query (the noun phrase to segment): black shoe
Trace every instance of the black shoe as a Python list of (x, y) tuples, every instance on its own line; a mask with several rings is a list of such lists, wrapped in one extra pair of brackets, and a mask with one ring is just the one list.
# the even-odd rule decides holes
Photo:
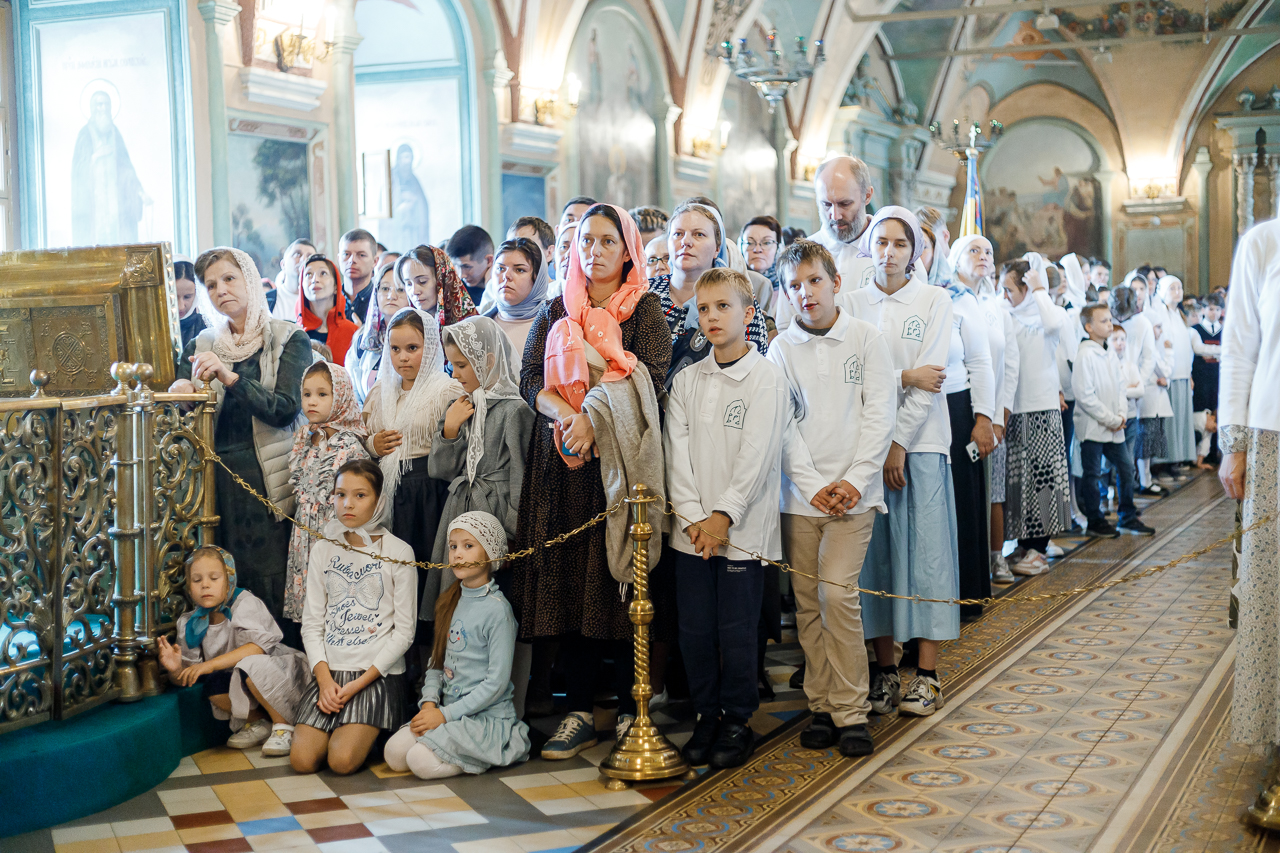
[(804, 748), (818, 750), (828, 749), (836, 743), (837, 731), (830, 713), (819, 712), (814, 714), (809, 725), (801, 734), (800, 743)]
[(748, 725), (734, 722), (721, 722), (719, 733), (707, 762), (712, 769), (720, 769), (738, 767), (745, 763), (751, 755), (755, 740), (754, 734)]
[(691, 766), (701, 766), (706, 765), (713, 746), (717, 743), (717, 739), (720, 727), (720, 719), (709, 716), (701, 716), (698, 720), (691, 736), (682, 749), (682, 754)]
[(803, 689), (805, 672), (805, 664), (802, 662), (790, 678), (789, 683), (790, 688), (796, 690)]
[(1122, 523), (1118, 526), (1119, 532), (1137, 535), (1152, 535), (1156, 532), (1154, 528), (1146, 525), (1139, 520), (1135, 520), (1126, 523)]
[(838, 728), (838, 748), (841, 754), (846, 757), (855, 757), (871, 755), (873, 751), (873, 740), (868, 728), (865, 724), (857, 724)]
[(1166, 491), (1154, 482), (1151, 486), (1142, 488), (1137, 490), (1136, 494), (1149, 497), (1162, 497)]
[(1118, 538), (1119, 532), (1107, 522), (1102, 519), (1094, 521), (1090, 521), (1086, 532), (1090, 537), (1101, 538)]

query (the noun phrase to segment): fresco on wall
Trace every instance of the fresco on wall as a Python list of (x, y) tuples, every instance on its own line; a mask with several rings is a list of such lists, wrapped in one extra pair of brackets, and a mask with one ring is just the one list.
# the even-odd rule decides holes
[(175, 237), (174, 185), (167, 32), (164, 12), (147, 13), (36, 24), (44, 220), (44, 241), (47, 246), (104, 245), (150, 241), (172, 241)]
[[(458, 78), (443, 78), (381, 83), (358, 83), (356, 89), (356, 132), (358, 149), (362, 154), (389, 150), (391, 159), (391, 218), (361, 217), (360, 223), (390, 249), (403, 252), (423, 243), (439, 244), (464, 224), (462, 121)], [(430, 104), (430, 109), (410, 107)]]
[(307, 143), (231, 132), (228, 136), (229, 198), (232, 214), (232, 245), (248, 253), (254, 260), (263, 276), (274, 279), (280, 268), (283, 251), (295, 238), (311, 238), (311, 200)]
[(765, 102), (749, 83), (733, 79), (726, 88), (721, 108), (721, 119), (732, 122), (727, 144), (719, 159), (717, 177), (718, 199), (730, 238), (736, 237), (747, 220), (760, 215), (776, 215), (776, 153), (767, 135), (772, 121)]
[(993, 242), (997, 263), (1035, 251), (1056, 260), (1069, 252), (1095, 257), (1103, 254), (1101, 186), (1096, 176), (1098, 165), (1093, 149), (1078, 133), (1057, 124), (1030, 122), (1013, 126), (981, 161), (987, 237)]
[(657, 203), (655, 161), (656, 129), (650, 111), (656, 84), (640, 34), (623, 13), (606, 8), (579, 32), (570, 66), (583, 84), (576, 121), (580, 170), (580, 192), (626, 208)]

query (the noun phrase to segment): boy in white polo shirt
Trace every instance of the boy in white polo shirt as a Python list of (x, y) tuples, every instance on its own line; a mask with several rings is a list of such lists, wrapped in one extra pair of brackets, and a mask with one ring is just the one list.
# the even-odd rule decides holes
[[(897, 408), (896, 424), (883, 471), (887, 513), (877, 517), (863, 572), (863, 587), (907, 597), (948, 599), (960, 596), (955, 501), (949, 461), (951, 430), (945, 395), (931, 392), (932, 384), (919, 378), (946, 364), (953, 320), (950, 294), (912, 273), (925, 239), (916, 217), (903, 207), (887, 206), (879, 210), (864, 234), (862, 250), (876, 261), (875, 284), (842, 296), (842, 306), (883, 333), (893, 362)], [(864, 629), (872, 639), (878, 665), (869, 699), (876, 713), (886, 714), (896, 705), (902, 715), (931, 716), (943, 700), (936, 665), (939, 643), (959, 636), (959, 608), (954, 605), (867, 595), (863, 597)], [(894, 660), (894, 644), (918, 639), (918, 669), (905, 694), (900, 697), (900, 680)]]
[[(786, 477), (781, 499), (783, 542), (792, 568), (842, 584), (858, 584), (877, 513), (885, 511), (881, 475), (894, 424), (894, 375), (888, 348), (879, 331), (836, 305), (841, 283), (832, 255), (818, 243), (799, 239), (780, 254), (777, 265), (784, 295), (794, 311), (795, 321), (773, 341), (767, 357), (784, 371), (796, 410), (796, 423), (787, 441), (782, 468)], [(869, 677), (858, 593), (796, 574), (791, 575), (797, 607), (797, 631), (805, 656), (804, 690), (814, 718), (800, 737), (803, 747), (824, 750), (836, 744), (844, 756), (870, 755), (874, 746), (867, 726)]]
[(748, 551), (772, 559), (781, 559), (778, 502), (782, 445), (791, 411), (785, 376), (746, 341), (747, 328), (754, 314), (750, 280), (736, 271), (717, 268), (703, 273), (694, 286), (700, 329), (714, 348), (711, 355), (676, 374), (667, 403), (664, 436), (668, 498), (682, 517), (669, 539), (675, 551), (680, 643), (698, 721), (682, 752), (691, 764), (722, 768), (743, 765), (750, 755), (755, 738), (748, 724), (759, 704), (757, 686), (757, 631), (763, 595), (764, 567), (760, 560), (749, 558)]

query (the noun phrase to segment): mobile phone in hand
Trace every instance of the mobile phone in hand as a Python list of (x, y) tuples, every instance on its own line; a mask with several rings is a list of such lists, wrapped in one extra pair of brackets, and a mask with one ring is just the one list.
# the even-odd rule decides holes
[(980, 461), (981, 456), (980, 451), (976, 442), (971, 441), (966, 447), (966, 450), (970, 458), (974, 462)]

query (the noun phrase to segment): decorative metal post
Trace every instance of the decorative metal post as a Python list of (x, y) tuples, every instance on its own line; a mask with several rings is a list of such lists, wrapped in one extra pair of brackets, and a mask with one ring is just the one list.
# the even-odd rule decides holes
[(159, 605), (156, 576), (159, 570), (157, 525), (155, 521), (155, 467), (154, 456), (155, 400), (149, 384), (155, 373), (151, 364), (140, 363), (135, 366), (136, 394), (135, 409), (137, 416), (134, 438), (136, 450), (137, 468), (135, 521), (143, 534), (137, 554), (135, 581), (140, 607), (136, 615), (139, 652), (137, 663), (140, 691), (143, 696), (159, 695), (164, 690), (160, 679), (156, 645), (156, 630)]
[(114, 655), (116, 663), (114, 681), (119, 693), (119, 701), (130, 702), (143, 698), (137, 666), (139, 647), (136, 631), (138, 600), (135, 570), (138, 549), (147, 547), (136, 519), (138, 480), (137, 446), (135, 437), (139, 419), (134, 406), (135, 394), (126, 383), (136, 374), (136, 365), (117, 362), (111, 366), (110, 374), (118, 383), (112, 394), (126, 396), (125, 406), (118, 423), (116, 452), (112, 462), (115, 473), (117, 496), (115, 523), (108, 531), (112, 541), (116, 567), (115, 594), (112, 601), (115, 611), (115, 632)]
[(635, 680), (632, 692), (637, 704), (637, 717), (624, 737), (600, 765), (601, 772), (607, 778), (606, 787), (611, 790), (626, 789), (628, 782), (664, 779), (686, 774), (691, 770), (680, 753), (655, 726), (649, 716), (649, 701), (653, 694), (649, 679), (650, 659), (648, 627), (653, 617), (654, 607), (648, 596), (648, 542), (652, 535), (652, 527), (648, 522), (648, 505), (656, 500), (643, 484), (637, 484), (631, 489), (632, 497), (626, 501), (631, 506), (633, 521), (629, 531), (633, 542), (633, 597), (629, 607), (629, 616), (634, 628)]
[(196, 522), (198, 529), (198, 546), (202, 547), (214, 544), (214, 532), (220, 521), (216, 505), (215, 482), (217, 465), (213, 458), (215, 415), (217, 404), (217, 394), (212, 385), (205, 385), (206, 400), (198, 405), (200, 410), (195, 422), (196, 434), (210, 451), (201, 450), (203, 459), (202, 494), (200, 515)]

